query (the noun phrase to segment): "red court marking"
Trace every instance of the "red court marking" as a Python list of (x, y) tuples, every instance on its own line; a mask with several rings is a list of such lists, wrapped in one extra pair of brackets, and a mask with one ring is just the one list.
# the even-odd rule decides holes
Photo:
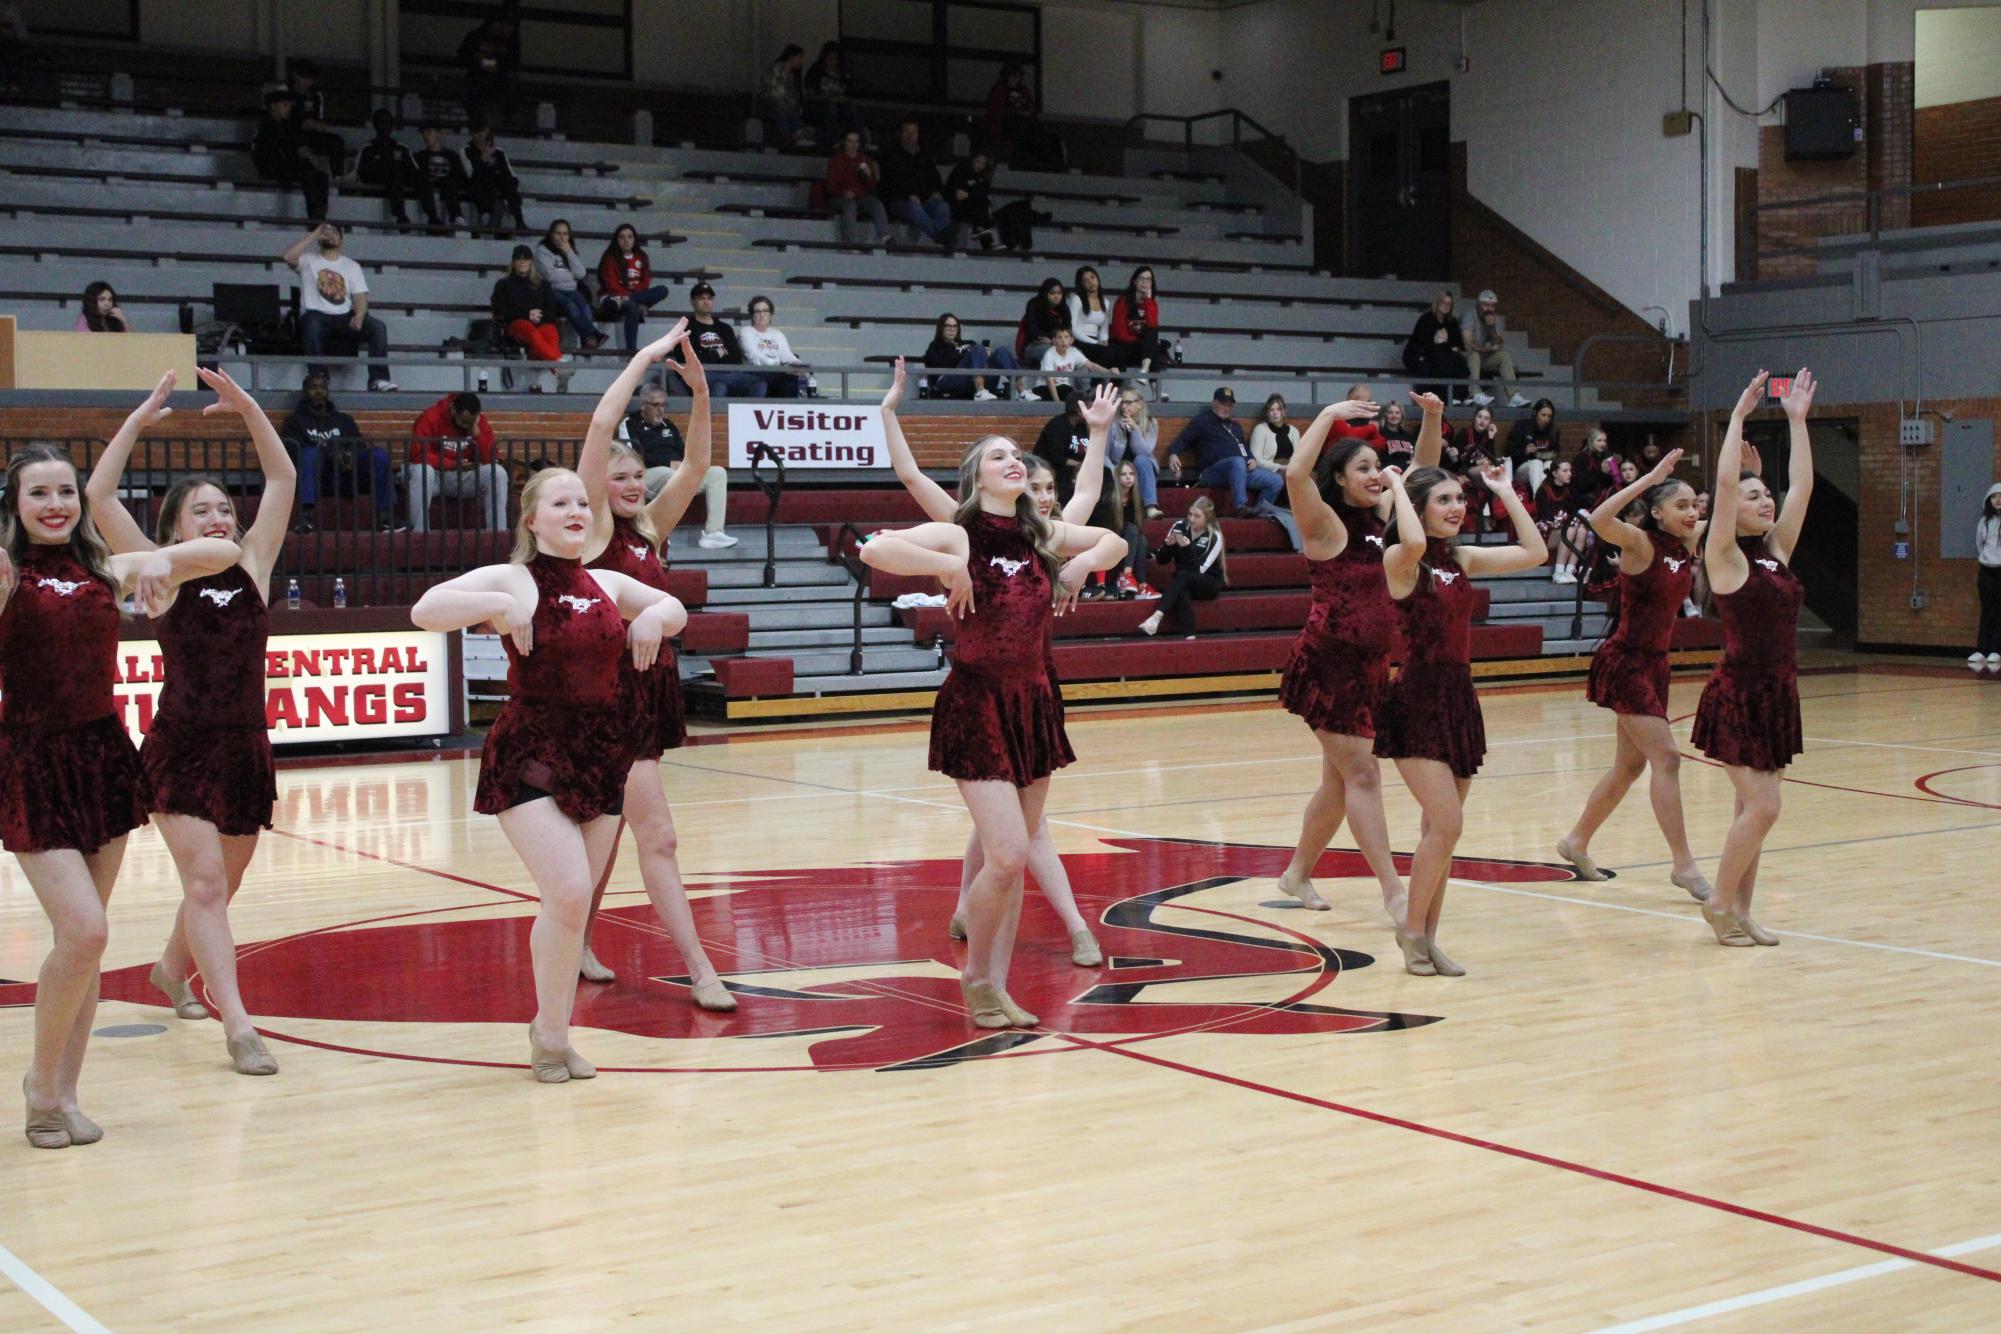
[(535, 896), (419, 864), (407, 862), (383, 855), (350, 848), (332, 841), (285, 830), (273, 829), (274, 834), (423, 874), (432, 875), (442, 879), (532, 902), (540, 902)]
[(1990, 1281), (2001, 1282), (2000, 1272), (1872, 1239), (1533, 1151), (1249, 1080), (1166, 1058), (1152, 1053), (1113, 1046), (1063, 1032), (1066, 1040), (1141, 1062), (1361, 1119), (1508, 1156), (1772, 1225)]
[(2001, 804), (1984, 802), (1939, 791), (1931, 785), (1932, 780), (1958, 773), (2001, 767), (1996, 764), (1981, 764), (1945, 769), (1922, 775), (1913, 784), (1922, 791), (1951, 803), (1986, 809), (2001, 809)]

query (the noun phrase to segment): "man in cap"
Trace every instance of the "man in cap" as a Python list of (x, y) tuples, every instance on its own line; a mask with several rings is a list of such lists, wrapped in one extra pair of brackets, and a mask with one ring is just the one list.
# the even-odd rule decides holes
[[(1274, 501), (1285, 489), (1284, 477), (1277, 470), (1261, 465), (1250, 452), (1240, 426), (1233, 420), (1235, 393), (1228, 386), (1216, 389), (1210, 404), (1188, 421), (1168, 451), (1166, 462), (1170, 476), (1178, 479), (1182, 471), (1181, 453), (1192, 450), (1199, 470), (1197, 481), (1204, 486), (1226, 486), (1230, 490), (1233, 513), (1262, 514), (1275, 508)], [(1254, 495), (1256, 503), (1247, 503)]]
[(1484, 368), (1499, 380), (1501, 388), (1509, 394), (1509, 406), (1515, 408), (1527, 406), (1528, 401), (1517, 390), (1517, 375), (1511, 355), (1507, 350), (1497, 311), (1497, 296), (1492, 290), (1483, 290), (1478, 296), (1474, 307), (1462, 317), (1462, 332), (1469, 371), (1474, 382), (1472, 400), (1476, 405), (1487, 406), (1494, 401), (1492, 395), (1484, 391), (1479, 383)]

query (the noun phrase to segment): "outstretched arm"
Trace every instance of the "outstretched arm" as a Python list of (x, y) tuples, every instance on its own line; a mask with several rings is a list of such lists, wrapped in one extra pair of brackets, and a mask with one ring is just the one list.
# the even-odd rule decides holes
[(175, 589), (185, 582), (215, 574), (237, 563), (243, 553), (237, 543), (222, 539), (202, 538), (150, 550), (113, 555), (110, 569), (122, 592), (131, 592), (152, 616), (163, 613)]
[(1620, 550), (1620, 570), (1630, 575), (1636, 575), (1645, 570), (1653, 558), (1652, 542), (1647, 532), (1618, 518), (1629, 504), (1669, 478), (1683, 451), (1677, 449), (1669, 452), (1647, 473), (1630, 485), (1610, 495), (1586, 516), (1591, 529), (1602, 539)]
[(862, 546), (860, 554), (864, 564), (891, 574), (936, 577), (947, 590), (947, 610), (961, 617), (975, 610), (968, 567), (969, 545), (964, 529), (954, 523), (934, 522), (903, 530), (877, 532)]
[(1128, 545), (1122, 536), (1107, 529), (1066, 522), (1057, 524), (1052, 539), (1053, 549), (1066, 560), (1058, 576), (1055, 611), (1059, 615), (1077, 602), (1086, 578), (1092, 573), (1112, 569), (1126, 556)]
[(1704, 563), (1712, 594), (1736, 593), (1748, 577), (1749, 569), (1736, 543), (1736, 516), (1738, 477), (1745, 461), (1744, 422), (1759, 406), (1768, 372), (1760, 370), (1743, 392), (1734, 409), (1717, 459), (1711, 517), (1704, 540)]
[(1439, 467), (1444, 441), (1444, 403), (1436, 394), (1420, 394), (1413, 390), (1409, 397), (1421, 408), (1423, 420), (1414, 451), (1413, 464), (1417, 467)]
[(592, 571), (599, 583), (612, 597), (621, 615), (629, 622), (627, 637), (634, 667), (640, 671), (649, 670), (658, 659), (661, 642), (681, 632), (688, 621), (684, 605), (671, 595), (615, 571)]
[(520, 653), (533, 652), (532, 619), (534, 608), (532, 585), (523, 578), (523, 567), (501, 564), (480, 567), (428, 589), (411, 609), (411, 621), (421, 630), (444, 632), (466, 629), (492, 622), (512, 637)]
[(905, 361), (900, 357), (895, 360), (892, 385), (882, 401), (882, 420), (886, 443), (896, 476), (930, 520), (937, 522), (950, 522), (957, 506), (948, 492), (927, 476), (917, 464), (896, 414), (907, 385)]
[(1809, 369), (1801, 368), (1782, 404), (1789, 421), (1788, 490), (1771, 537), (1771, 544), (1779, 558), (1789, 562), (1801, 536), (1815, 478), (1808, 420), (1817, 387)]
[(1088, 429), (1087, 451), (1078, 471), (1071, 500), (1064, 506), (1061, 516), (1068, 524), (1086, 523), (1096, 510), (1103, 490), (1104, 464), (1110, 426), (1118, 410), (1120, 391), (1116, 385), (1105, 384), (1099, 386), (1083, 413)]
[(667, 334), (633, 355), (594, 409), (576, 469), (586, 488), (593, 521), (594, 535), (602, 539), (610, 533), (613, 519), (607, 497), (612, 444), (632, 398), (650, 370), (686, 335), (687, 321), (678, 321)]
[(1517, 543), (1500, 547), (1458, 546), (1453, 551), (1460, 566), (1470, 574), (1503, 574), (1540, 566), (1547, 558), (1547, 545), (1513, 485), (1511, 464), (1491, 462), (1480, 469), (1481, 480), (1501, 501), (1513, 528)]
[(219, 395), (216, 402), (203, 407), (203, 416), (226, 412), (236, 413), (248, 429), (265, 479), (257, 517), (242, 540), (246, 569), (261, 591), (277, 563), (290, 521), (298, 473), (267, 413), (226, 373), (196, 367), (200, 380)]
[(1392, 501), (1397, 542), (1386, 545), (1384, 556), (1386, 578), (1393, 597), (1400, 599), (1409, 595), (1415, 585), (1417, 573), (1426, 549), (1426, 535), (1418, 515), (1405, 489), (1403, 476), (1393, 470), (1386, 474)]
[(115, 553), (152, 551), (155, 546), (118, 498), (119, 483), (141, 431), (169, 415), (172, 410), (165, 403), (177, 383), (177, 372), (168, 369), (144, 403), (135, 408), (109, 442), (84, 486), (94, 522)]
[(681, 358), (667, 363), (690, 391), (691, 404), (685, 454), (681, 465), (674, 470), (668, 482), (646, 507), (647, 518), (664, 540), (678, 524), (702, 485), (713, 458), (713, 427), (709, 389), (704, 365), (689, 346), (684, 346)]

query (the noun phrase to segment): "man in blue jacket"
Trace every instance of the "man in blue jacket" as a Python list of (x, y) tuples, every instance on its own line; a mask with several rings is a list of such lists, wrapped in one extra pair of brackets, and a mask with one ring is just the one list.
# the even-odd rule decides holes
[[(1282, 474), (1259, 463), (1248, 448), (1241, 427), (1232, 419), (1236, 395), (1228, 386), (1216, 389), (1210, 405), (1188, 421), (1168, 451), (1167, 466), (1170, 476), (1179, 478), (1182, 471), (1181, 453), (1192, 450), (1199, 470), (1197, 481), (1204, 486), (1228, 486), (1234, 513), (1263, 515), (1275, 509), (1274, 501), (1286, 488)], [(1256, 503), (1246, 504), (1253, 495)]]

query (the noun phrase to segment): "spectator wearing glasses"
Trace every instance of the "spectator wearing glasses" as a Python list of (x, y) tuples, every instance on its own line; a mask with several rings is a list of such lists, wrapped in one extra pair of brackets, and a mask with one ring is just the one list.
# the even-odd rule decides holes
[(1114, 303), (1108, 330), (1113, 355), (1110, 364), (1127, 371), (1149, 372), (1166, 360), (1166, 350), (1160, 335), (1154, 272), (1149, 266), (1141, 266), (1133, 272), (1126, 290)]
[(1158, 424), (1152, 420), (1143, 396), (1129, 384), (1121, 389), (1120, 410), (1109, 431), (1107, 449), (1107, 464), (1116, 470), (1122, 463), (1130, 462), (1135, 470), (1140, 500), (1146, 520), (1156, 520), (1165, 516), (1158, 504), (1157, 484), (1158, 466), (1155, 455), (1159, 431)]
[[(988, 369), (1013, 370), (1019, 367), (1012, 353), (1005, 348), (992, 350), (961, 338), (961, 322), (952, 312), (940, 315), (934, 330), (934, 337), (922, 358), (926, 369), (981, 371)], [(991, 401), (1000, 396), (989, 386), (989, 377), (978, 374), (930, 376), (928, 396), (936, 398)], [(993, 377), (997, 383), (1005, 384), (1005, 377)]]
[(743, 357), (746, 365), (767, 368), (764, 374), (768, 397), (789, 399), (810, 396), (811, 382), (807, 365), (794, 352), (785, 334), (773, 325), (775, 308), (769, 296), (758, 295), (753, 297), (747, 309), (752, 322), (750, 330), (740, 336)]
[[(639, 452), (645, 464), (644, 484), (649, 502), (664, 488), (674, 472), (685, 465), (686, 440), (668, 415), (668, 396), (661, 384), (648, 382), (640, 392), (638, 408), (626, 416), (618, 428), (617, 439)], [(726, 532), (727, 474), (723, 466), (710, 466), (705, 470), (701, 490), (705, 507), (704, 531), (697, 545), (705, 549), (722, 549), (738, 545), (738, 539)]]

